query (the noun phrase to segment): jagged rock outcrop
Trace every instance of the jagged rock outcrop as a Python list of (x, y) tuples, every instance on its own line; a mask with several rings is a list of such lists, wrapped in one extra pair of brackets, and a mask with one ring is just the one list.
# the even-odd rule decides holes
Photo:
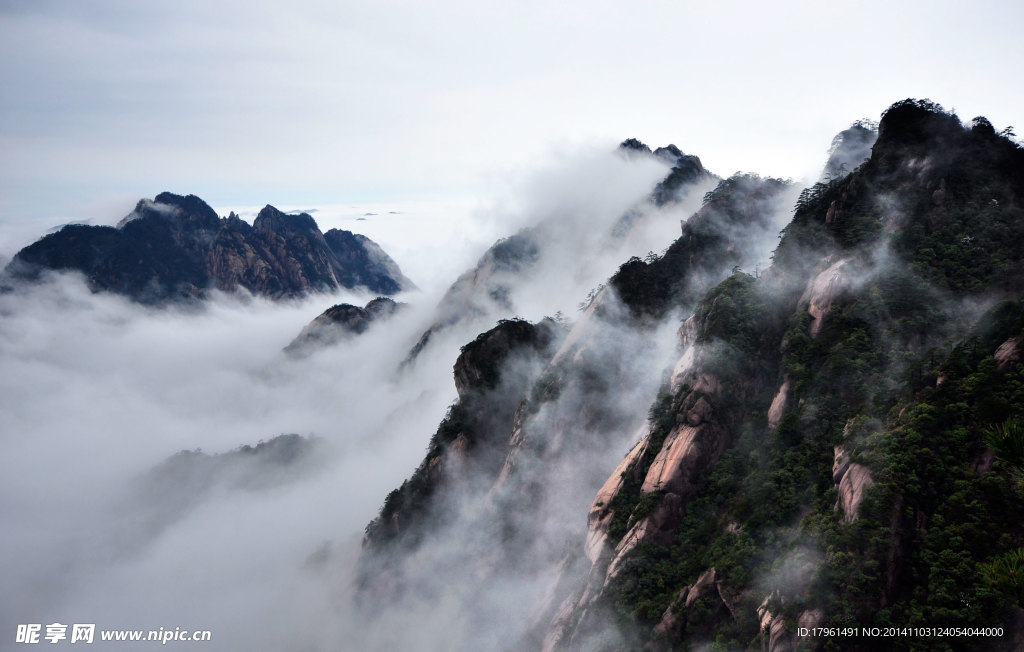
[(842, 522), (850, 523), (858, 519), (858, 510), (868, 488), (874, 483), (870, 471), (866, 466), (851, 461), (849, 453), (844, 446), (836, 446), (833, 467), (833, 481), (839, 492), (839, 497), (835, 507), (843, 513)]
[(1004, 341), (995, 352), (993, 356), (999, 369), (1004, 371), (1008, 371), (1019, 366), (1022, 358), (1021, 343), (1024, 338), (1017, 336)]
[(848, 260), (839, 260), (829, 266), (817, 275), (809, 282), (804, 294), (800, 300), (801, 305), (806, 305), (806, 309), (813, 319), (808, 332), (812, 338), (816, 337), (821, 329), (825, 317), (839, 295), (849, 286), (848, 277), (845, 273)]
[[(688, 185), (716, 181), (717, 178), (708, 173), (697, 156), (684, 154), (671, 144), (668, 148), (660, 148), (654, 152), (655, 156), (670, 161), (673, 166), (669, 174), (655, 189), (652, 194), (652, 199), (655, 205), (660, 207), (678, 201), (681, 189)], [(674, 161), (671, 160), (674, 155)]]
[(630, 138), (619, 144), (619, 151), (629, 156), (651, 156), (673, 167), (667, 177), (657, 184), (650, 197), (655, 206), (662, 207), (680, 199), (681, 191), (687, 186), (719, 181), (720, 179), (706, 170), (701, 163), (699, 157), (685, 154), (674, 144), (652, 150), (649, 146), (634, 138)]
[(773, 399), (768, 411), (767, 416), (769, 427), (774, 428), (778, 426), (788, 406), (790, 392), (792, 384), (790, 378), (785, 378), (778, 391)]
[(635, 138), (628, 138), (619, 144), (618, 149), (620, 152), (628, 156), (639, 155), (651, 155), (652, 151), (650, 147), (641, 141)]
[(308, 293), (360, 287), (385, 295), (414, 287), (393, 262), (377, 245), (365, 237), (334, 229), (322, 234), (309, 214), (286, 214), (269, 205), (262, 209), (251, 227), (234, 214), (222, 219), (200, 198), (164, 192), (152, 200), (141, 199), (134, 210), (115, 227), (68, 225), (19, 251), (4, 272), (11, 277), (31, 280), (48, 270), (82, 272), (92, 289), (116, 292), (148, 304), (183, 298), (202, 298), (211, 288), (229, 292), (241, 290), (274, 298), (294, 297)]
[(404, 308), (407, 304), (399, 303), (385, 297), (378, 297), (367, 303), (363, 308), (349, 304), (338, 304), (329, 308), (307, 325), (291, 343), (284, 349), (285, 353), (295, 356), (307, 355), (316, 349), (331, 346), (343, 340), (363, 333), (374, 323), (387, 320)]
[(786, 630), (786, 622), (782, 616), (772, 611), (770, 603), (779, 601), (778, 595), (774, 593), (763, 600), (757, 611), (760, 628), (761, 652), (792, 652), (793, 645), (791, 638)]

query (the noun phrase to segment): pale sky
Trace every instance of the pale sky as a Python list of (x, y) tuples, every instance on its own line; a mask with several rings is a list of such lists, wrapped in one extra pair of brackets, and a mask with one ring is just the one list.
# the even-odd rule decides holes
[(817, 174), (832, 136), (860, 117), (877, 118), (888, 105), (907, 97), (929, 97), (967, 120), (982, 113), (999, 129), (1012, 124), (1024, 132), (1022, 2), (630, 2), (424, 2), (266, 1), (0, 0), (0, 223), (36, 220), (45, 227), (73, 218), (113, 222), (137, 200), (166, 190), (199, 195), (213, 205), (296, 205), (470, 196), (488, 191), (489, 184), (529, 170), (559, 152), (638, 138), (653, 146), (674, 143), (723, 177), (739, 170), (799, 179)]

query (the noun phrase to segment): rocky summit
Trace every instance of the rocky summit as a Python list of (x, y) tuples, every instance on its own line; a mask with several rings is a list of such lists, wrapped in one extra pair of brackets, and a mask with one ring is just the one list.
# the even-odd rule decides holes
[(310, 322), (284, 350), (286, 354), (298, 357), (307, 355), (319, 349), (333, 345), (346, 339), (364, 333), (373, 323), (386, 320), (407, 306), (402, 303), (398, 303), (386, 297), (377, 297), (362, 307), (346, 304), (338, 304), (329, 308)]
[(36, 280), (47, 270), (82, 272), (92, 290), (114, 292), (144, 303), (158, 303), (170, 300), (203, 298), (210, 289), (231, 292), (241, 290), (275, 299), (300, 296), (312, 292), (331, 292), (343, 288), (362, 288), (378, 294), (392, 294), (415, 287), (394, 262), (377, 244), (364, 236), (333, 228), (323, 234), (310, 214), (286, 214), (269, 205), (261, 210), (251, 226), (233, 213), (223, 218), (201, 199), (193, 195), (183, 196), (165, 192), (150, 200), (145, 198), (115, 227), (70, 224), (19, 251), (4, 272), (14, 280)]

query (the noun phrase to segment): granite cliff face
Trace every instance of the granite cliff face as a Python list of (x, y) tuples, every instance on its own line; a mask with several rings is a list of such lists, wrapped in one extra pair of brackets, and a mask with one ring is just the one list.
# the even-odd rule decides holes
[[(974, 462), (984, 449), (983, 424), (998, 422), (1014, 411), (1007, 403), (983, 406), (969, 389), (965, 413), (944, 403), (966, 387), (949, 392), (941, 350), (964, 338), (979, 338), (970, 362), (956, 355), (960, 381), (983, 382), (987, 360), (1007, 359), (1005, 336), (1021, 329), (1020, 310), (1007, 304), (996, 336), (992, 313), (976, 321), (993, 297), (1016, 299), (1024, 288), (1016, 239), (980, 250), (973, 243), (992, 229), (1024, 230), (1018, 171), (1024, 171), (1024, 151), (976, 123), (969, 129), (931, 103), (907, 101), (893, 106), (883, 117), (869, 161), (803, 192), (767, 273), (760, 279), (738, 273), (709, 292), (680, 331), (679, 358), (644, 435), (597, 493), (589, 514), (585, 550), (590, 570), (552, 613), (544, 640), (547, 649), (605, 649), (616, 636), (649, 649), (673, 649), (678, 643), (720, 643), (771, 650), (818, 649), (824, 640), (796, 638), (797, 626), (886, 623), (892, 618), (925, 619), (929, 609), (942, 609), (967, 623), (984, 611), (945, 599), (928, 574), (948, 570), (931, 556), (938, 553), (994, 564), (983, 527), (956, 543), (926, 527), (936, 517), (942, 530), (971, 528), (979, 514), (953, 516), (942, 497), (901, 475), (909, 466), (935, 486), (958, 487), (1000, 532), (1018, 532), (999, 505), (1016, 489)], [(957, 581), (992, 610), (1013, 608), (988, 592), (985, 579), (964, 567)], [(1006, 376), (986, 380), (1012, 394), (1017, 379)], [(923, 461), (937, 445), (951, 457)], [(930, 422), (927, 413), (946, 413), (949, 423)], [(976, 267), (969, 272), (956, 263), (969, 255)], [(851, 642), (845, 648), (870, 649), (870, 644)], [(1002, 497), (981, 496), (998, 485)], [(1012, 650), (1012, 636), (996, 647)]]
[(93, 290), (115, 292), (145, 303), (203, 297), (210, 288), (228, 292), (242, 290), (274, 298), (296, 297), (311, 292), (328, 292), (343, 288), (363, 287), (376, 293), (391, 294), (414, 287), (393, 262), (377, 245), (365, 237), (334, 229), (322, 234), (311, 216), (286, 214), (269, 205), (262, 209), (251, 226), (233, 214), (222, 219), (199, 197), (162, 193), (153, 200), (142, 199), (133, 211), (115, 227), (68, 225), (18, 252), (5, 271), (12, 278), (33, 279), (48, 270), (82, 272)]
[[(1021, 584), (1011, 569), (1024, 545), (1024, 502), (1007, 441), (1024, 409), (1019, 345), (1024, 331), (1024, 150), (979, 118), (966, 125), (931, 102), (907, 100), (889, 107), (875, 132), (856, 123), (847, 153), (854, 161), (871, 140), (870, 158), (848, 171), (841, 164), (801, 194), (777, 244), (772, 237), (774, 207), (787, 191), (785, 183), (742, 175), (722, 182), (661, 257), (628, 260), (594, 298), (552, 355), (539, 358), (540, 372), (523, 377), (486, 438), (493, 443), (478, 474), (453, 471), (476, 463), (470, 448), (451, 439), (458, 465), (432, 452), (416, 474), (445, 494), (397, 491), (368, 530), (364, 551), (366, 589), (382, 604), (427, 603), (439, 586), (476, 625), (452, 639), (485, 648), (562, 649), (674, 649), (712, 645), (727, 649), (823, 649), (824, 638), (799, 638), (797, 627), (929, 626), (937, 614), (953, 626), (1002, 626), (1008, 635), (973, 647), (1014, 650), (1022, 635)], [(522, 619), (514, 640), (487, 637), (496, 613)], [(460, 394), (480, 381), (470, 368), (457, 373)], [(675, 347), (665, 350), (653, 345), (666, 327), (676, 331)], [(626, 141), (629, 156), (654, 156), (639, 141)], [(472, 413), (486, 415), (492, 395), (481, 395)], [(871, 640), (847, 640), (843, 649), (873, 649)], [(446, 573), (424, 570), (427, 559)], [(515, 585), (514, 597), (494, 588)], [(501, 355), (484, 355), (500, 368)]]

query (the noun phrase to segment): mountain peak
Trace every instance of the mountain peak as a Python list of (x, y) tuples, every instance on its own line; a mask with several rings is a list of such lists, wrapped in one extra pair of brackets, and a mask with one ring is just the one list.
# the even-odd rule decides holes
[(181, 210), (186, 213), (196, 215), (205, 219), (214, 220), (219, 219), (216, 211), (203, 200), (197, 196), (190, 194), (186, 196), (179, 195), (165, 191), (159, 194), (154, 198), (153, 202), (157, 204), (163, 204), (172, 206)]
[(259, 213), (253, 223), (253, 227), (258, 231), (265, 232), (287, 233), (294, 232), (306, 233), (319, 232), (319, 228), (313, 217), (306, 213), (294, 214), (284, 213), (268, 203)]
[(878, 126), (878, 144), (885, 146), (913, 145), (922, 143), (943, 132), (959, 133), (963, 130), (959, 120), (954, 114), (948, 112), (940, 105), (927, 99), (914, 99), (908, 98), (892, 105), (883, 113)]
[(133, 211), (115, 225), (120, 229), (130, 223), (143, 218), (170, 218), (177, 222), (186, 221), (210, 229), (216, 229), (219, 223), (219, 218), (215, 211), (204, 201), (195, 195), (183, 196), (168, 192), (162, 192), (152, 200), (144, 198), (138, 201)]
[(675, 144), (670, 144), (665, 147), (660, 147), (653, 151), (653, 155), (664, 160), (669, 163), (674, 165), (678, 159), (684, 156), (684, 154)]
[(619, 144), (618, 149), (627, 153), (644, 153), (651, 154), (652, 152), (649, 146), (634, 138), (628, 138)]

